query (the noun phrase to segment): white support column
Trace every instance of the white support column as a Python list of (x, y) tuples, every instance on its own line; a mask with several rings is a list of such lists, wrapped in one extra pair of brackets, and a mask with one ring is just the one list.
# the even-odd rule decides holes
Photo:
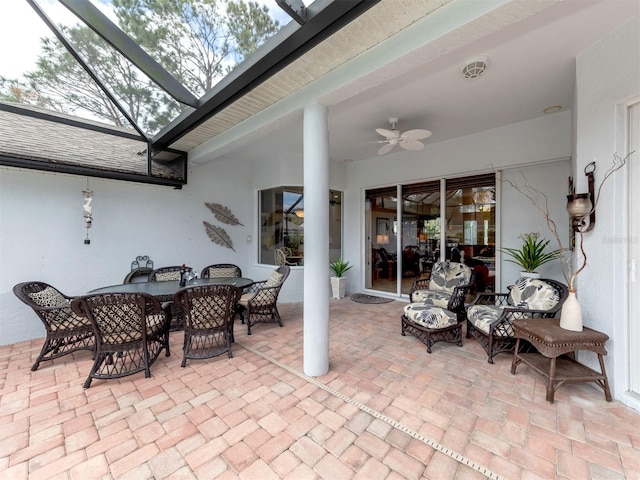
[(303, 135), (304, 147), (304, 228), (305, 256), (304, 260), (303, 367), (305, 375), (320, 376), (326, 374), (329, 369), (329, 237), (328, 229), (329, 221), (329, 166), (328, 143), (328, 111), (326, 107), (318, 104), (309, 104), (304, 109), (304, 131)]

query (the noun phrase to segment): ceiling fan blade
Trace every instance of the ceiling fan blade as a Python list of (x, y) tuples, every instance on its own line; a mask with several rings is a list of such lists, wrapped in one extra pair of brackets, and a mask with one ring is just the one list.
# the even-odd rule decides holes
[(418, 151), (424, 149), (424, 145), (423, 143), (416, 140), (407, 140), (407, 141), (399, 143), (401, 147), (405, 149), (405, 150)]
[(432, 132), (428, 130), (420, 129), (415, 129), (413, 130), (409, 130), (403, 133), (402, 133), (401, 137), (410, 140), (420, 140), (425, 139), (431, 136)]
[(394, 144), (388, 144), (383, 146), (377, 151), (378, 155), (382, 155), (385, 154), (389, 152), (394, 148)]
[(396, 130), (390, 130), (379, 128), (375, 131), (379, 134), (387, 138), (387, 139), (396, 138), (400, 136), (398, 131)]

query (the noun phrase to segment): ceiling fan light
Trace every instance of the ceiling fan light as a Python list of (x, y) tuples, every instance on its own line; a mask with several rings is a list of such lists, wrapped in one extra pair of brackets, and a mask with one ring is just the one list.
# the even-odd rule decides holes
[(489, 63), (489, 57), (484, 55), (479, 55), (472, 58), (466, 60), (464, 65), (460, 69), (465, 79), (473, 79), (477, 78), (483, 74), (487, 68)]

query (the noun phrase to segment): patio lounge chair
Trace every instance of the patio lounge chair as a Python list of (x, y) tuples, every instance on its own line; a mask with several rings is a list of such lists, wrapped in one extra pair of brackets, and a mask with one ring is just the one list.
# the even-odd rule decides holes
[(230, 359), (232, 356), (231, 345), (233, 337), (233, 328), (236, 306), (241, 294), (241, 289), (232, 285), (203, 285), (183, 288), (174, 295), (174, 304), (179, 305), (184, 313), (185, 321), (182, 368), (186, 366), (187, 358), (194, 359), (201, 359), (213, 357), (226, 352)]
[(45, 326), (46, 338), (43, 347), (30, 370), (34, 371), (38, 369), (40, 362), (55, 359), (78, 350), (95, 350), (94, 330), (87, 318), (75, 314), (70, 307), (70, 303), (73, 298), (62, 293), (47, 283), (33, 281), (16, 284), (13, 289), (14, 294), (23, 302), (33, 309)]
[(461, 330), (465, 317), (464, 302), (466, 294), (473, 283), (473, 274), (471, 269), (462, 263), (444, 261), (436, 264), (433, 268), (429, 279), (415, 280), (410, 292), (411, 303), (405, 306), (401, 318), (401, 334), (410, 333), (424, 343), (427, 347), (427, 352), (431, 354), (431, 348), (436, 342), (444, 341), (462, 346), (462, 339)]
[(562, 283), (549, 279), (519, 278), (515, 284), (509, 288), (509, 293), (479, 293), (467, 310), (467, 338), (473, 335), (479, 342), (488, 355), (488, 363), (493, 363), (494, 356), (501, 352), (513, 352), (517, 341), (513, 336), (512, 320), (523, 318), (553, 318), (557, 316), (568, 294), (568, 288)]
[(96, 339), (96, 353), (94, 363), (83, 388), (89, 388), (93, 379), (115, 379), (144, 371), (146, 378), (150, 377), (150, 367), (158, 357), (163, 348), (166, 352), (166, 356), (170, 356), (169, 343), (169, 316), (165, 314), (159, 301), (151, 295), (140, 293), (112, 293), (90, 295), (78, 297), (72, 301), (71, 308), (78, 315), (87, 317), (93, 326)]
[(281, 266), (274, 270), (268, 279), (264, 281), (256, 282), (245, 290), (239, 301), (239, 311), (242, 318), (247, 325), (247, 334), (251, 336), (251, 327), (258, 323), (278, 323), (281, 328), (283, 325), (277, 307), (277, 302), (278, 296), (284, 282), (287, 278), (290, 272), (290, 266)]

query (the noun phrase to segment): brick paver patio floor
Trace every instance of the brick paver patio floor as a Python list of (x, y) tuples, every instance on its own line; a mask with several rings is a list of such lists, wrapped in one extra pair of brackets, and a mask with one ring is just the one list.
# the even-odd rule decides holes
[[(331, 300), (329, 374), (314, 379), (303, 376), (302, 304), (279, 306), (285, 328), (273, 324), (257, 325), (248, 337), (243, 325), (236, 321), (232, 360), (225, 355), (206, 360), (191, 360), (181, 369), (182, 332), (171, 332), (171, 357), (161, 356), (152, 367), (152, 378), (145, 379), (143, 373), (112, 381), (94, 380), (90, 389), (81, 388), (92, 363), (90, 352), (82, 352), (42, 364), (37, 372), (29, 371), (43, 339), (0, 347), (0, 478), (7, 479), (273, 479), (387, 480), (400, 479), (640, 479), (640, 414), (616, 401), (606, 403), (603, 393), (593, 385), (562, 385), (556, 393), (554, 405), (545, 401), (545, 386), (539, 377), (525, 365), (510, 375), (511, 355), (497, 355), (494, 366), (487, 363), (485, 353), (474, 339), (464, 339), (464, 347), (443, 343), (436, 344), (431, 355), (415, 337), (400, 335), (401, 302), (373, 305), (358, 304), (348, 299)], [(35, 315), (24, 322), (37, 322)]]

